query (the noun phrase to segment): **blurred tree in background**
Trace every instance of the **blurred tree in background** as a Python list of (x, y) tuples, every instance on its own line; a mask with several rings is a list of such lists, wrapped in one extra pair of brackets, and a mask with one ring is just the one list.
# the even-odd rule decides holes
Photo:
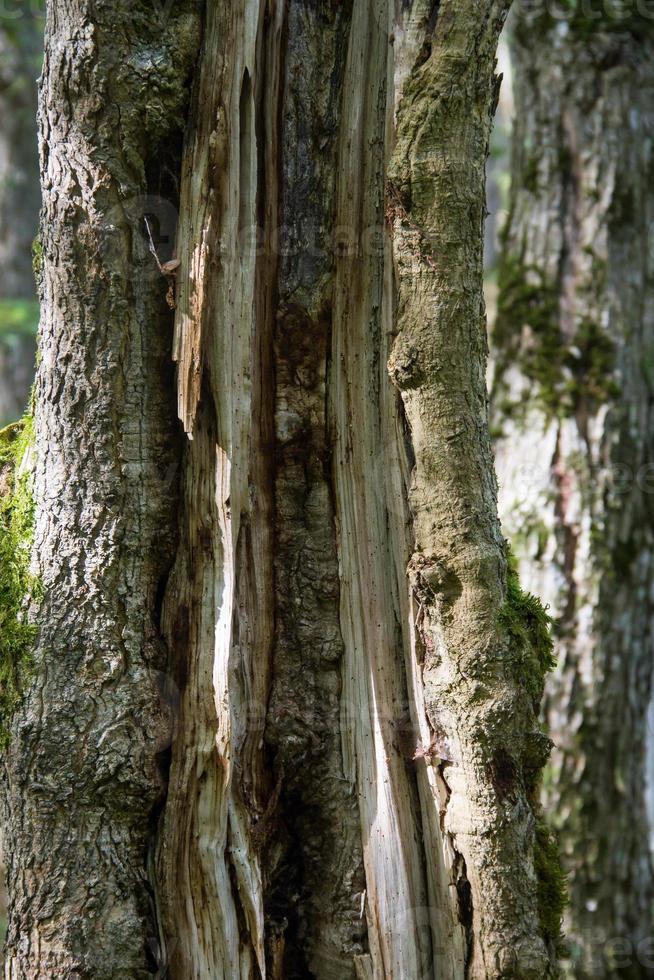
[(570, 976), (583, 978), (652, 976), (652, 875), (646, 795), (647, 714), (651, 688), (654, 551), (654, 415), (654, 271), (651, 230), (654, 219), (654, 33), (652, 19), (619, 16), (612, 7), (583, 14), (583, 4), (550, 5), (539, 1), (518, 5), (510, 33), (516, 106), (509, 215), (500, 266), (498, 311), (493, 337), (495, 368), (492, 399), (501, 518), (519, 562), (522, 581), (549, 605), (554, 618), (559, 669), (548, 682), (545, 719), (556, 746), (543, 793), (548, 813), (559, 831), (571, 890), (566, 932), (570, 942)]
[(12, 12), (4, 11), (0, 19), (0, 427), (23, 414), (34, 372), (35, 339), (38, 320), (38, 309), (32, 265), (32, 244), (37, 232), (40, 201), (38, 158), (36, 132), (37, 77), (42, 63), (43, 33), (43, 16), (37, 4), (26, 2)]

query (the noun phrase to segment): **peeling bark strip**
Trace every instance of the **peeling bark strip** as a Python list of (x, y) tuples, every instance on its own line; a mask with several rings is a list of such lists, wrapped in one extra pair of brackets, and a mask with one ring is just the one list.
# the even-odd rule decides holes
[(13, 722), (11, 743), (3, 758), (6, 850), (11, 901), (5, 972), (6, 978), (89, 978), (111, 980), (151, 977), (157, 970), (157, 931), (145, 863), (152, 833), (152, 816), (165, 790), (158, 756), (168, 744), (167, 710), (160, 695), (167, 660), (159, 633), (157, 597), (171, 561), (175, 535), (175, 469), (179, 450), (169, 361), (173, 323), (144, 236), (143, 215), (176, 195), (166, 173), (178, 170), (190, 72), (200, 37), (194, 3), (178, 3), (165, 22), (153, 17), (151, 4), (130, 1), (107, 4), (52, 0), (49, 6), (40, 112), (42, 186), (42, 316), (36, 414), (36, 570), (46, 594), (34, 617), (40, 630), (32, 684)]
[[(51, 6), (42, 108), (44, 190), (44, 323), (38, 409), (38, 548), (46, 592), (33, 688), (16, 720), (6, 767), (13, 887), (8, 977), (341, 980), (420, 980), (548, 976), (549, 959), (538, 925), (532, 782), (542, 760), (532, 704), (540, 693), (516, 680), (528, 644), (514, 651), (505, 625), (506, 563), (497, 521), (485, 402), (481, 258), (484, 168), (494, 90), (494, 52), (506, 5), (498, 0), (444, 2), (219, 0), (207, 6), (183, 162), (174, 149), (186, 111), (186, 75), (197, 56), (197, 21), (182, 3), (158, 25), (143, 7), (95, 4), (93, 22), (79, 3)], [(175, 335), (178, 411), (185, 430), (180, 501), (164, 477), (179, 459), (168, 400), (166, 283), (147, 247), (154, 193), (174, 199), (166, 174), (181, 178)], [(167, 744), (151, 670), (167, 670), (163, 694), (176, 693), (172, 747)], [(159, 208), (159, 244), (169, 229)]]
[(208, 9), (201, 64), (183, 170), (178, 249), (182, 261), (175, 336), (180, 415), (190, 438), (184, 458), (182, 541), (165, 600), (164, 623), (182, 696), (173, 745), (169, 795), (160, 835), (158, 879), (170, 977), (265, 977), (264, 899), (261, 854), (273, 785), (262, 751), (263, 726), (268, 698), (273, 628), (272, 533), (270, 454), (272, 439), (270, 352), (269, 245), (260, 263), (251, 244), (240, 235), (256, 225), (258, 156), (255, 128), (260, 58), (275, 57), (280, 22), (274, 20), (263, 51), (259, 5), (215, 4)]
[(552, 607), (559, 667), (547, 686), (546, 719), (557, 747), (546, 783), (545, 806), (560, 833), (565, 871), (569, 872), (570, 902), (566, 925), (575, 977), (647, 976), (646, 948), (652, 933), (652, 871), (645, 799), (645, 752), (652, 671), (652, 590), (654, 527), (651, 493), (654, 323), (651, 229), (654, 218), (652, 127), (654, 123), (654, 37), (651, 20), (634, 15), (627, 20), (571, 12), (567, 24), (551, 20), (546, 2), (523, 8), (512, 33), (517, 109), (513, 156), (513, 190), (501, 274), (498, 318), (493, 340), (495, 367), (493, 413), (502, 515), (525, 581)]

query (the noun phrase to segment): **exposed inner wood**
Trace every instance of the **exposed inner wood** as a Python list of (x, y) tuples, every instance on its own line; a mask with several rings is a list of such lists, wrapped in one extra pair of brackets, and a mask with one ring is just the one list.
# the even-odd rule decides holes
[(539, 924), (534, 810), (525, 775), (544, 739), (501, 613), (507, 596), (506, 558), (498, 524), (486, 405), (481, 253), (485, 163), (495, 87), (495, 48), (509, 0), (179, 0), (161, 5), (141, 0), (50, 0), (42, 97), (43, 279), (34, 484), (37, 509), (35, 559), (44, 588), (30, 608), (39, 632), (28, 689), (12, 720), (10, 749), (2, 755), (12, 890), (6, 975), (13, 980), (148, 980), (309, 980), (541, 980), (550, 975), (550, 952)]
[[(502, 736), (517, 756), (531, 717), (492, 656), (481, 657), (477, 685), (492, 684), (476, 720), (488, 738), (487, 757), (463, 766), (460, 753), (473, 758), (475, 734), (465, 712), (476, 692), (452, 695), (456, 669), (471, 671), (475, 656), (502, 642), (495, 623), (503, 598), (504, 570), (485, 417), (484, 356), (480, 311), (483, 166), (490, 122), (494, 48), (506, 5), (488, 2), (482, 22), (470, 3), (461, 16), (447, 3), (441, 34), (432, 40), (439, 5), (371, 0), (342, 5), (244, 0), (209, 14), (184, 176), (178, 254), (181, 261), (176, 330), (179, 411), (187, 433), (181, 546), (165, 605), (169, 641), (179, 665), (181, 703), (159, 853), (163, 926), (172, 976), (404, 980), (498, 976), (508, 968), (502, 950), (510, 942), (521, 978), (545, 976), (545, 950), (535, 931), (534, 874), (530, 867), (517, 890), (524, 905), (508, 908), (499, 881), (530, 845), (532, 811), (497, 800), (488, 768), (494, 747), (489, 733), (504, 709), (517, 709)], [(447, 244), (449, 180), (465, 180), (460, 216), (463, 249), (449, 259), (451, 272), (461, 258), (465, 280), (448, 292), (427, 254), (411, 258), (418, 230), (386, 177), (398, 128), (406, 135), (415, 117), (418, 153), (403, 147), (416, 185), (417, 221), (434, 222)], [(460, 588), (443, 607), (423, 585), (419, 551), (454, 563)], [(462, 410), (468, 428), (451, 458), (429, 490), (425, 474), (430, 439), (452, 446), (454, 418)], [(424, 64), (435, 105), (449, 72), (465, 94), (433, 115), (414, 93)], [(440, 363), (423, 339), (434, 326), (443, 331), (460, 391), (439, 383)], [(403, 345), (411, 340), (429, 383), (406, 384), (399, 367)], [(433, 155), (437, 131), (469, 150), (469, 168)], [(465, 69), (475, 44), (483, 54), (477, 74)], [(480, 517), (480, 536), (471, 541), (469, 506)], [(408, 108), (400, 100), (404, 85), (414, 86)], [(456, 488), (464, 500), (457, 511), (450, 497)], [(479, 843), (496, 829), (500, 843)], [(428, 199), (431, 184), (446, 191)]]
[(177, 249), (182, 263), (176, 325), (180, 415), (189, 437), (184, 464), (182, 542), (166, 596), (164, 618), (180, 690), (179, 715), (172, 750), (169, 797), (161, 830), (158, 860), (162, 916), (169, 968), (174, 977), (265, 976), (264, 903), (256, 821), (265, 817), (270, 788), (261, 738), (268, 694), (273, 629), (271, 545), (272, 529), (268, 447), (262, 445), (271, 423), (264, 394), (270, 383), (264, 320), (257, 316), (260, 272), (253, 249), (237, 249), (240, 226), (253, 227), (256, 218), (257, 154), (254, 101), (259, 51), (259, 5), (247, 4), (240, 12), (219, 3), (209, 9), (194, 115), (196, 128), (187, 145)]

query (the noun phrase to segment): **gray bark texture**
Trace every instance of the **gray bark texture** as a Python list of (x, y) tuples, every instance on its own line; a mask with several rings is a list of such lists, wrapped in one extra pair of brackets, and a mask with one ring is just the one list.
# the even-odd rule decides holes
[[(158, 19), (145, 4), (51, 2), (41, 105), (43, 209), (43, 318), (36, 421), (36, 568), (44, 598), (31, 602), (40, 640), (4, 762), (11, 893), (7, 978), (100, 978), (394, 980), (539, 979), (552, 975), (554, 933), (545, 923), (535, 782), (550, 745), (535, 723), (543, 676), (524, 684), (519, 666), (534, 661), (534, 641), (510, 584), (498, 519), (486, 403), (482, 259), (485, 162), (496, 90), (495, 49), (508, 4), (500, 0), (413, 1), (216, 0), (204, 12), (198, 53), (198, 5), (175, 4)], [(172, 259), (169, 219), (178, 212), (174, 274), (161, 274), (143, 231), (148, 215), (160, 264)], [(180, 444), (172, 412), (171, 353), (177, 364), (177, 409), (185, 433)]]
[(5, 846), (10, 892), (9, 930), (5, 966), (6, 978), (134, 980), (156, 975), (158, 946), (147, 860), (157, 807), (163, 800), (165, 782), (160, 753), (167, 747), (166, 710), (160, 689), (168, 658), (159, 631), (157, 598), (172, 559), (176, 505), (174, 475), (179, 449), (170, 362), (172, 317), (165, 300), (165, 283), (148, 255), (142, 215), (175, 190), (168, 172), (178, 170), (190, 72), (198, 51), (199, 25), (195, 5), (179, 3), (166, 21), (157, 18), (150, 3), (57, 2), (49, 4), (39, 118), (43, 199), (40, 364), (37, 383), (35, 496), (37, 508), (34, 557), (44, 597), (33, 613), (40, 633), (23, 705), (13, 718), (10, 744), (4, 755)]
[(544, 786), (545, 809), (559, 831), (571, 897), (565, 925), (570, 947), (564, 975), (577, 978), (653, 976), (652, 915), (653, 882), (645, 795), (647, 712), (651, 689), (653, 596), (652, 417), (654, 331), (652, 225), (654, 215), (652, 127), (654, 123), (654, 33), (651, 20), (598, 18), (572, 12), (566, 21), (549, 17), (545, 2), (521, 7), (511, 37), (515, 74), (516, 114), (510, 215), (506, 232), (493, 351), (495, 366), (492, 406), (502, 521), (519, 562), (522, 581), (548, 604), (554, 618), (558, 668), (546, 687), (545, 720), (556, 747)]

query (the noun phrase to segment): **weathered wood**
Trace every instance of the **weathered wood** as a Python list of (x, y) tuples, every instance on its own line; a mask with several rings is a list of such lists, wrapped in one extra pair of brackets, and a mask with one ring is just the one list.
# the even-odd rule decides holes
[[(481, 257), (484, 166), (494, 91), (494, 50), (506, 3), (442, 2), (221, 0), (207, 7), (183, 158), (153, 158), (186, 118), (186, 69), (196, 60), (197, 21), (181, 9), (157, 31), (141, 6), (89, 12), (79, 1), (70, 9), (53, 3), (44, 91), (45, 319), (38, 419), (38, 539), (46, 587), (36, 674), (6, 762), (14, 813), (21, 803), (42, 864), (63, 887), (52, 907), (46, 884), (30, 906), (28, 881), (14, 889), (9, 975), (194, 978), (316, 978), (320, 980), (545, 977), (550, 967), (536, 916), (533, 808), (525, 793), (525, 746), (533, 734), (533, 703), (517, 680), (501, 619), (506, 583), (485, 412)], [(131, 195), (154, 194), (169, 165), (181, 176), (174, 352), (184, 449), (177, 446), (168, 411), (166, 280), (158, 268), (173, 256), (143, 252), (153, 273), (137, 290), (135, 263), (144, 210), (128, 206)], [(146, 670), (154, 663), (167, 675), (164, 691), (176, 713), (172, 742), (155, 766), (163, 719)], [(13, 868), (24, 875), (35, 848), (17, 828), (12, 839)], [(74, 862), (65, 855), (65, 827), (79, 827)], [(181, 498), (161, 476), (181, 461)], [(92, 935), (87, 900), (103, 922)], [(121, 729), (131, 709), (139, 710), (139, 725)], [(83, 725), (82, 751), (71, 739), (77, 722)], [(41, 840), (54, 841), (51, 858), (42, 858)], [(49, 785), (46, 764), (54, 765), (58, 785)]]
[(179, 411), (189, 439), (183, 463), (182, 540), (164, 604), (164, 624), (182, 696), (172, 751), (169, 793), (160, 836), (158, 875), (169, 970), (172, 977), (254, 977), (265, 975), (264, 902), (257, 821), (264, 823), (270, 787), (262, 752), (262, 727), (268, 696), (273, 620), (270, 478), (267, 474), (270, 408), (260, 400), (268, 385), (265, 325), (258, 316), (256, 256), (239, 234), (255, 225), (257, 214), (257, 149), (254, 126), (255, 87), (259, 85), (259, 3), (213, 5), (208, 11), (197, 89), (192, 110), (193, 127), (185, 152), (177, 248), (181, 263), (177, 303), (175, 353), (178, 364)]
[[(422, 3), (398, 13), (383, 1), (370, 0), (336, 16), (297, 5), (243, 5), (225, 14), (224, 32), (209, 31), (203, 59), (215, 90), (202, 112), (187, 172), (179, 245), (181, 289), (176, 328), (181, 416), (194, 443), (201, 437), (204, 401), (227, 428), (213, 427), (221, 458), (229, 466), (230, 519), (249, 526), (263, 498), (274, 502), (275, 540), (261, 550), (258, 568), (274, 572), (274, 609), (254, 587), (246, 551), (221, 543), (220, 521), (212, 520), (208, 564), (230, 563), (217, 577), (241, 580), (245, 606), (257, 610), (257, 635), (270, 637), (254, 658), (251, 633), (233, 612), (230, 588), (209, 613), (228, 630), (214, 651), (211, 630), (188, 648), (192, 663), (224, 662), (223, 642), (234, 651), (234, 671), (221, 671), (217, 718), (202, 722), (203, 744), (217, 725), (227, 781), (213, 776), (214, 791), (232, 816), (244, 798), (232, 769), (244, 748), (233, 741), (232, 726), (247, 707), (238, 677), (254, 675), (266, 712), (264, 741), (274, 770), (247, 801), (243, 840), (262, 841), (266, 871), (262, 877), (268, 972), (340, 977), (371, 968), (378, 977), (494, 975), (513, 967), (522, 976), (543, 976), (548, 961), (536, 921), (536, 884), (529, 862), (534, 833), (532, 812), (523, 795), (498, 844), (486, 832), (505, 823), (508, 812), (491, 775), (499, 752), (507, 752), (519, 774), (524, 742), (535, 723), (530, 701), (502, 661), (503, 546), (498, 533), (485, 410), (483, 321), (480, 313), (483, 174), (493, 95), (494, 48), (505, 8), (489, 4), (485, 17), (444, 7), (434, 37), (435, 10)], [(437, 685), (432, 635), (443, 613), (427, 594), (417, 559), (408, 583), (405, 566), (417, 548), (423, 555), (450, 550), (465, 588), (442, 626), (453, 668), (460, 658), (475, 693)], [(393, 223), (403, 343), (418, 309), (434, 339), (449, 321), (449, 367), (462, 365), (456, 391), (439, 386), (429, 348), (416, 346), (419, 368), (430, 381), (407, 395), (393, 345), (396, 291), (387, 216)], [(428, 143), (415, 186), (436, 189), (430, 210), (410, 216), (401, 200), (407, 189), (385, 181), (397, 115), (401, 140), (394, 167), (413, 169), (412, 135), (427, 116), (444, 149), (435, 160)], [(264, 227), (256, 264), (241, 249), (238, 264), (221, 254), (210, 281), (198, 264), (256, 218)], [(455, 224), (462, 241), (437, 277), (430, 254), (421, 262), (422, 234), (451, 238), (452, 185), (461, 189)], [(243, 182), (242, 79), (256, 106), (257, 169)], [(189, 485), (189, 513), (215, 509), (211, 454), (205, 452)], [(456, 454), (449, 429), (433, 425), (469, 402), (470, 424)], [(222, 166), (219, 193), (201, 156), (216, 119)], [(435, 470), (424, 476), (424, 442), (442, 444), (442, 478), (452, 480), (447, 501)], [(337, 867), (357, 865), (357, 821), (361, 820), (365, 882), (358, 871), (339, 898)], [(459, 754), (438, 772), (428, 748), (441, 732)], [(307, 228), (337, 235), (335, 262), (329, 249), (307, 251)], [(274, 475), (247, 457), (248, 439), (276, 455)], [(170, 606), (188, 607), (188, 569), (171, 585)], [(215, 840), (219, 864), (230, 860), (228, 820)], [(353, 946), (348, 942), (361, 902), (369, 928)], [(386, 375), (389, 354), (412, 431), (408, 444), (402, 404)], [(411, 501), (415, 541), (408, 498), (411, 442), (419, 457)], [(464, 546), (471, 524), (467, 501), (480, 522), (480, 541)], [(198, 670), (185, 696), (195, 705), (203, 680)], [(253, 755), (243, 772), (266, 770), (265, 755)], [(244, 24), (259, 58), (242, 56)], [(234, 297), (252, 313), (246, 323), (232, 312)], [(463, 517), (447, 526), (443, 508), (456, 505)], [(515, 879), (515, 903), (505, 903), (507, 875)], [(204, 594), (201, 578), (191, 585), (193, 608)], [(231, 909), (232, 888), (225, 878), (220, 903)], [(333, 707), (341, 673), (340, 720)], [(413, 85), (410, 100), (400, 101), (403, 84)], [(244, 194), (256, 212), (242, 215)], [(172, 852), (185, 853), (184, 839), (178, 837)], [(237, 490), (248, 473), (249, 497)], [(443, 98), (454, 77), (456, 98)], [(333, 610), (340, 591), (340, 629)], [(189, 757), (182, 740), (174, 755)], [(427, 83), (421, 102), (417, 81)], [(167, 818), (176, 827), (174, 803)], [(328, 469), (333, 444), (333, 481)]]
[[(335, 489), (341, 575), (341, 625), (346, 651), (343, 674), (343, 703), (348, 724), (344, 734), (344, 772), (358, 792), (365, 849), (368, 931), (375, 977), (462, 976), (465, 958), (463, 930), (457, 915), (453, 877), (445, 871), (439, 817), (441, 801), (431, 760), (411, 761), (426, 725), (420, 668), (411, 639), (412, 602), (405, 573), (412, 548), (406, 492), (409, 476), (402, 405), (388, 378), (386, 365), (394, 330), (394, 287), (390, 240), (386, 224), (386, 172), (389, 138), (394, 126), (393, 56), (388, 5), (375, 0), (355, 6), (350, 34), (338, 165), (337, 227), (346, 229), (350, 240), (335, 264), (331, 396), (333, 411)], [(412, 27), (411, 15), (405, 12), (404, 28)]]

